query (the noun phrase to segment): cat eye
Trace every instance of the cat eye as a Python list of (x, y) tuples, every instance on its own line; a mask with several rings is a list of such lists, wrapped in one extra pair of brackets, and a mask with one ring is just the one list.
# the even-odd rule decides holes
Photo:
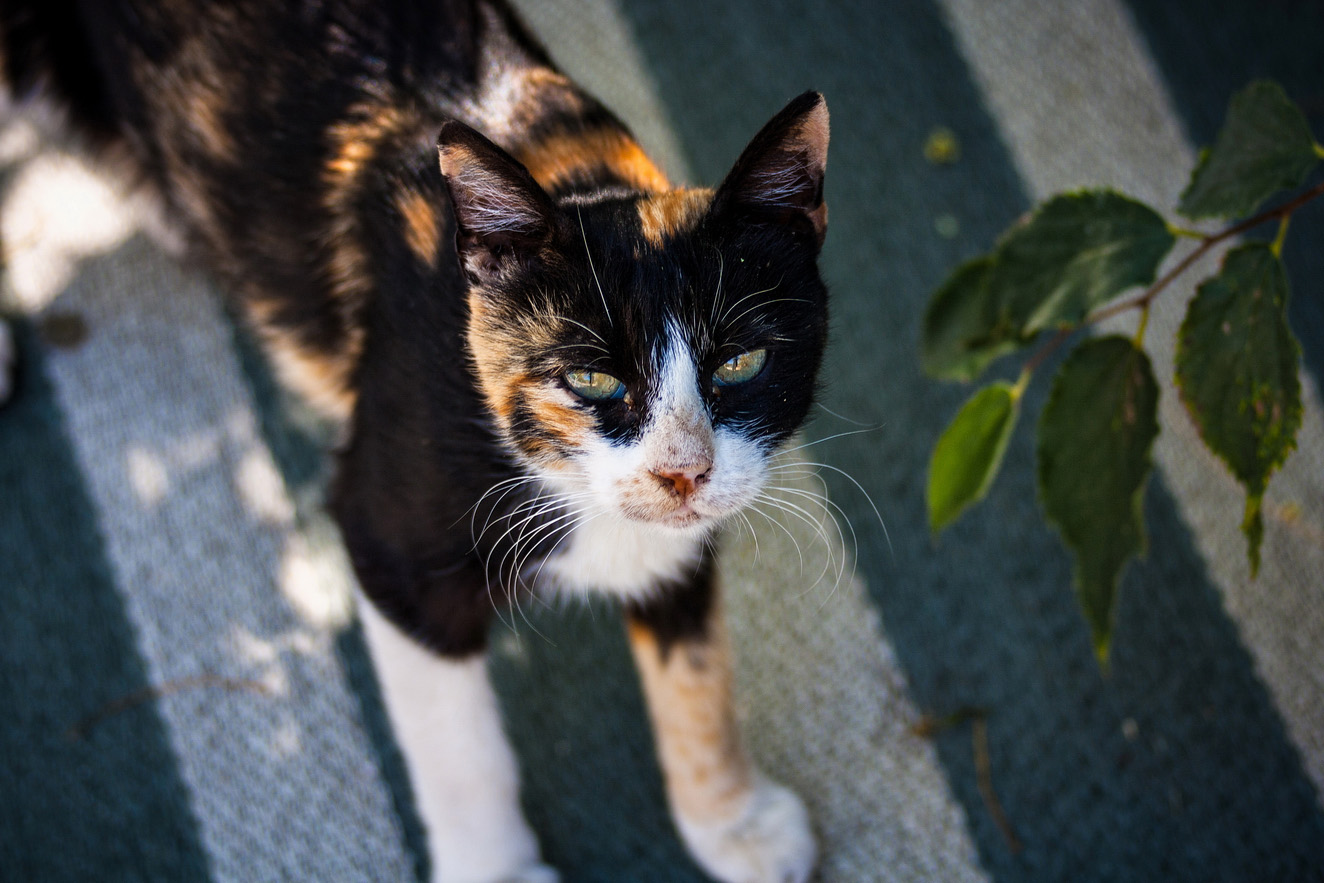
[(729, 386), (747, 382), (759, 375), (767, 361), (767, 350), (761, 348), (743, 353), (725, 362), (714, 371), (713, 378), (717, 386)]
[(563, 375), (568, 386), (577, 394), (586, 399), (597, 401), (614, 400), (624, 397), (625, 391), (624, 384), (618, 379), (608, 374), (583, 369), (569, 370)]

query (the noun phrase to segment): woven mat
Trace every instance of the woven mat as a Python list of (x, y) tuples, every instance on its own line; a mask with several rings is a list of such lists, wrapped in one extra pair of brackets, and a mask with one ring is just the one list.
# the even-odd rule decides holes
[[(801, 455), (825, 467), (801, 489), (828, 488), (842, 526), (761, 520), (728, 537), (723, 571), (739, 662), (740, 716), (758, 761), (807, 797), (823, 849), (821, 881), (1310, 881), (1324, 878), (1324, 426), (1318, 382), (1324, 365), (1324, 210), (1315, 205), (1294, 221), (1285, 256), (1295, 281), (1292, 321), (1305, 346), (1307, 412), (1298, 452), (1270, 487), (1271, 517), (1259, 580), (1245, 572), (1238, 490), (1195, 440), (1171, 386), (1171, 336), (1188, 290), (1155, 312), (1147, 339), (1161, 380), (1164, 431), (1145, 507), (1151, 549), (1125, 577), (1111, 676), (1100, 675), (1069, 589), (1070, 561), (1036, 509), (1029, 424), (1013, 439), (1006, 470), (986, 503), (934, 541), (923, 523), (927, 452), (968, 391), (921, 377), (917, 326), (927, 295), (953, 265), (980, 250), (1036, 200), (1068, 187), (1107, 185), (1171, 206), (1199, 145), (1213, 139), (1230, 93), (1257, 75), (1280, 79), (1324, 137), (1324, 13), (1319, 6), (1142, 0), (802, 4), (525, 0), (526, 14), (557, 59), (626, 118), (675, 180), (715, 183), (752, 133), (790, 97), (809, 87), (826, 92), (834, 123), (827, 194), (832, 221), (823, 263), (835, 303), (826, 395)], [(4, 312), (18, 317), (19, 395), (0, 412), (0, 880), (410, 880), (423, 874), (422, 837), (351, 608), (344, 553), (319, 504), (325, 477), (318, 425), (280, 393), (206, 277), (183, 268), (145, 234), (141, 212), (109, 182), (18, 120), (0, 130), (0, 234), (5, 250)], [(644, 714), (615, 609), (603, 604), (526, 611), (496, 631), (491, 665), (525, 774), (525, 806), (547, 856), (570, 881), (701, 881), (666, 818)], [(924, 159), (924, 139), (939, 125), (956, 134), (960, 159), (939, 167)], [(952, 725), (921, 735), (917, 723), (956, 714)], [(1031, 411), (1046, 394), (1042, 377), (1030, 390)]]

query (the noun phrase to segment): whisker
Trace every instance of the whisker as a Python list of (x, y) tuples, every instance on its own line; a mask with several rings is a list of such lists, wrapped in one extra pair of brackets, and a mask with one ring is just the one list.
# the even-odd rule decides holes
[[(821, 506), (836, 530), (843, 549), (843, 555), (850, 555), (852, 549), (859, 549), (858, 536), (853, 525), (844, 509), (829, 497), (826, 493), (817, 493), (801, 489), (788, 487), (780, 487), (776, 489), (811, 500)], [(851, 542), (847, 545), (838, 517), (838, 513), (851, 533)], [(838, 581), (844, 572), (845, 562), (843, 558), (838, 571)], [(854, 565), (852, 565), (852, 578), (854, 575)]]
[[(868, 427), (871, 425), (858, 421), (854, 420), (836, 412), (820, 402), (815, 401), (815, 405), (833, 417), (856, 426), (863, 427)], [(879, 424), (876, 428), (881, 429), (884, 424)]]
[(779, 459), (817, 445), (852, 436), (881, 430), (884, 426), (880, 424), (876, 426), (867, 426), (860, 429), (843, 431), (823, 438), (805, 442), (789, 448), (782, 449), (775, 454), (773, 459)]
[[(536, 548), (534, 540), (548, 529), (548, 522), (541, 522), (530, 532), (529, 525), (537, 521), (548, 512), (563, 505), (559, 498), (553, 496), (542, 505), (535, 508), (516, 525), (512, 525), (502, 536), (497, 545), (513, 532), (517, 532), (513, 541), (506, 549), (497, 565), (497, 576), (505, 591), (507, 603), (512, 609), (512, 629), (514, 615), (518, 614), (536, 634), (552, 643), (532, 622), (520, 604), (520, 586), (519, 569), (522, 563)], [(490, 594), (492, 582), (490, 574), (490, 555), (486, 567)], [(508, 571), (506, 567), (507, 560), (511, 560), (513, 554), (514, 559)], [(560, 518), (550, 522), (554, 525)]]
[(879, 510), (869, 494), (858, 480), (845, 471), (829, 464), (815, 462), (803, 461), (803, 465), (815, 468), (828, 470), (840, 475), (850, 482), (861, 494), (868, 503), (884, 534), (891, 555), (895, 556), (895, 551), (891, 541), (889, 532)]
[(541, 582), (542, 572), (548, 562), (552, 559), (562, 543), (571, 536), (575, 531), (599, 517), (603, 512), (597, 512), (587, 515), (581, 511), (575, 511), (575, 517), (567, 524), (560, 525), (558, 529), (564, 532), (556, 540), (540, 564), (534, 576), (533, 582), (535, 586)]
[[(776, 501), (769, 498), (761, 492), (751, 506), (752, 510), (783, 531), (795, 546), (800, 563), (800, 571), (804, 573), (805, 561), (803, 552), (797, 539), (792, 532), (782, 523), (757, 507), (758, 502), (766, 502), (771, 504), (776, 508), (780, 509)], [(752, 521), (749, 526), (753, 532)]]
[(718, 324), (723, 324), (727, 315), (734, 309), (751, 298), (776, 290), (780, 285), (783, 279), (779, 279), (779, 282), (768, 288), (758, 291), (747, 293), (729, 306), (718, 318)]
[(610, 350), (603, 346), (597, 344), (587, 343), (570, 343), (548, 348), (542, 352), (549, 353), (572, 349), (586, 349), (604, 353), (610, 357)]
[(600, 334), (589, 326), (575, 319), (557, 314), (550, 314), (550, 319), (575, 325), (586, 331), (603, 344), (608, 343)]
[(724, 256), (721, 251), (716, 246), (712, 246), (716, 252), (719, 260), (719, 275), (716, 288), (716, 292), (714, 296), (712, 308), (709, 315), (710, 319), (716, 320), (719, 311), (723, 306), (725, 298), (725, 294), (722, 287), (724, 275)]
[[(822, 520), (814, 518), (810, 512), (801, 506), (786, 500), (780, 500), (763, 493), (763, 499), (778, 509), (799, 518), (814, 529), (827, 554), (823, 569), (812, 585), (803, 592), (801, 596), (815, 589), (832, 566), (835, 556), (833, 551), (834, 547)], [(835, 519), (825, 507), (822, 512), (827, 516), (826, 521), (831, 521), (844, 547), (844, 537)], [(844, 559), (837, 566), (836, 584), (838, 584), (844, 571)], [(785, 525), (770, 519), (786, 530)], [(775, 490), (785, 490), (785, 488), (775, 488)]]
[(577, 208), (578, 219), (582, 237), (592, 276), (599, 292), (604, 308), (604, 312), (608, 320), (609, 324), (614, 324), (605, 296), (604, 292), (595, 268), (582, 219), (582, 208)]
[[(465, 513), (470, 515), (471, 540), (476, 548), (479, 541), (489, 527), (501, 502), (522, 485), (537, 482), (537, 477), (519, 475), (498, 482), (489, 488)], [(476, 520), (478, 513), (478, 509), (488, 497), (503, 487), (506, 489), (492, 502), (492, 510), (489, 514), (481, 531), (476, 531)], [(452, 526), (456, 526), (465, 515), (461, 515)]]
[(747, 308), (734, 318), (729, 320), (724, 320), (724, 324), (729, 325), (735, 325), (746, 315), (755, 310), (772, 304), (781, 303), (800, 303), (811, 304), (812, 302), (806, 299), (800, 298), (780, 298), (752, 305), (753, 306)]
[[(760, 549), (757, 532), (745, 511), (741, 510), (737, 510), (736, 515), (748, 530), (752, 541), (754, 545), (754, 561), (758, 562), (760, 554)], [(756, 496), (755, 503), (759, 499)]]

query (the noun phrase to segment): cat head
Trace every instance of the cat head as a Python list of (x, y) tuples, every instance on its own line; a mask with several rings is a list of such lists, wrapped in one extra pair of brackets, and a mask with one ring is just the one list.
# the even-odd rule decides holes
[(668, 529), (705, 530), (755, 500), (767, 477), (770, 458), (803, 423), (812, 401), (827, 328), (826, 291), (816, 268), (827, 220), (823, 189), (829, 119), (822, 96), (810, 92), (793, 101), (756, 135), (716, 190), (610, 191), (552, 199), (522, 165), (474, 130), (449, 122), (438, 137), (441, 166), (454, 207), (457, 252), (470, 286), (467, 338), (479, 385), (502, 438), (513, 454), (574, 506)]

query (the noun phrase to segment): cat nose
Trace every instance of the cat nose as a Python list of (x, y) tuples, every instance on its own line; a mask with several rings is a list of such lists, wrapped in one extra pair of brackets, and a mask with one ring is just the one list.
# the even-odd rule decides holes
[(693, 494), (702, 483), (706, 482), (711, 471), (711, 464), (704, 463), (690, 467), (655, 470), (652, 473), (663, 487), (677, 496), (683, 501)]

